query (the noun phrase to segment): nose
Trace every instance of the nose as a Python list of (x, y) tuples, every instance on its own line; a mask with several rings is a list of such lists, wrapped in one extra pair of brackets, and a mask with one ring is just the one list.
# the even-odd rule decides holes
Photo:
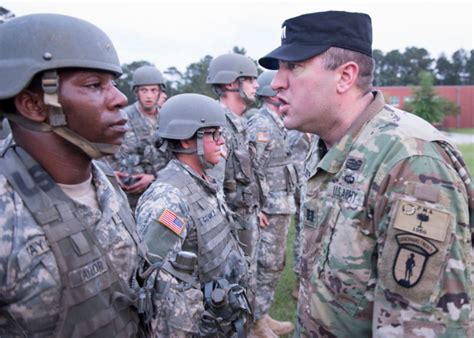
[(271, 88), (275, 91), (281, 91), (282, 89), (286, 89), (287, 85), (287, 83), (286, 79), (284, 75), (284, 71), (280, 67), (275, 75), (275, 76), (271, 83)]
[(224, 145), (225, 143), (225, 139), (223, 134), (221, 134), (216, 142), (216, 144), (220, 146), (220, 145)]
[(109, 101), (113, 107), (118, 108), (120, 109), (125, 107), (128, 103), (128, 99), (127, 98), (117, 87), (112, 84), (110, 86), (110, 101)]

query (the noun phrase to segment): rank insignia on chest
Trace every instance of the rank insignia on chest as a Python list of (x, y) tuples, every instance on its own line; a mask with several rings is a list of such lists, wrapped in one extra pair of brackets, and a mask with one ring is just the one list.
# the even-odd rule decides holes
[(393, 276), (397, 284), (406, 288), (410, 288), (416, 285), (420, 280), (424, 272), (429, 257), (435, 254), (438, 250), (434, 244), (420, 236), (408, 234), (400, 234), (395, 237), (399, 245), (392, 270)]
[(400, 199), (394, 220), (394, 228), (415, 234), (427, 238), (442, 242), (445, 240), (449, 225), (450, 213), (428, 207), (420, 203)]
[(184, 225), (182, 221), (173, 212), (168, 209), (165, 209), (159, 218), (159, 222), (178, 235), (180, 235), (183, 229)]

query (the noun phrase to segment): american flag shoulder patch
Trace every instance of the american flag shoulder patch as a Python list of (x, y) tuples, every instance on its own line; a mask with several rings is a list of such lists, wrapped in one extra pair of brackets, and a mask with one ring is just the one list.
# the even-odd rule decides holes
[(170, 210), (166, 208), (162, 213), (159, 218), (159, 222), (178, 235), (180, 235), (183, 229), (184, 225), (180, 218), (176, 216), (177, 215)]

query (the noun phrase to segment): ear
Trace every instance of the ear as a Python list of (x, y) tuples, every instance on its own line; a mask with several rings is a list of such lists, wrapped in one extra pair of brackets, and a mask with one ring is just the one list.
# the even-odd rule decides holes
[(338, 67), (339, 79), (336, 88), (337, 92), (341, 94), (345, 92), (351, 88), (355, 83), (358, 77), (359, 71), (359, 66), (354, 62), (350, 61)]
[(229, 84), (224, 84), (224, 88), (227, 90), (232, 89), (230, 90), (234, 89), (238, 89), (239, 87), (238, 81), (237, 80)]
[(181, 147), (185, 149), (190, 149), (192, 146), (192, 139), (189, 139), (185, 140), (180, 140), (181, 143)]
[(15, 106), (18, 112), (24, 117), (31, 120), (38, 122), (43, 122), (47, 120), (47, 107), (44, 103), (43, 99), (43, 95), (29, 90), (24, 90), (16, 96), (14, 100)]

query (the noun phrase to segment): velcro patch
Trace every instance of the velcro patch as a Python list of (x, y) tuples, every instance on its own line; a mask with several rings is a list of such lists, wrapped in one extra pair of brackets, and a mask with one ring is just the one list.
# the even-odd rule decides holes
[(175, 233), (175, 234), (180, 235), (183, 229), (184, 225), (182, 221), (177, 217), (175, 213), (174, 213), (168, 209), (165, 209), (159, 218), (159, 222)]
[(438, 251), (437, 247), (427, 240), (426, 240), (419, 236), (407, 234), (400, 234), (396, 236), (399, 247), (395, 259), (392, 272), (396, 283), (406, 288), (410, 288), (416, 285), (420, 281), (426, 266), (428, 259)]
[(258, 132), (256, 136), (256, 141), (259, 142), (265, 143), (270, 141), (269, 134), (265, 132)]
[(443, 242), (446, 237), (447, 230), (449, 226), (450, 214), (447, 212), (428, 207), (420, 203), (400, 199), (394, 221), (394, 228), (415, 234), (438, 241)]

